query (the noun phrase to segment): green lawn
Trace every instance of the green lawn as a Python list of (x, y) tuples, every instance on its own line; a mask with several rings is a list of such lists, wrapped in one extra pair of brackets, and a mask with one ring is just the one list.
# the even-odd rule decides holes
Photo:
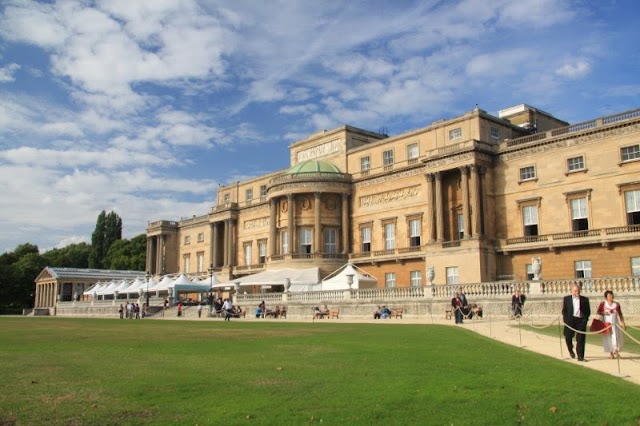
[(140, 424), (223, 425), (268, 424), (291, 425), (315, 424), (348, 425), (414, 424), (437, 425), (565, 424), (570, 425), (637, 425), (640, 420), (640, 386), (572, 364), (541, 356), (503, 344), (458, 327), (419, 325), (218, 321), (143, 321), (47, 318), (0, 318), (0, 365), (3, 373), (0, 388), (0, 425), (107, 425)]

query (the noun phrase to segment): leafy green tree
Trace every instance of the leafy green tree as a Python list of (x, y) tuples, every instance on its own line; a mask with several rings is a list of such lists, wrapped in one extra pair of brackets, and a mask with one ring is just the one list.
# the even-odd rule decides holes
[(89, 259), (89, 268), (103, 268), (105, 258), (111, 245), (116, 241), (122, 239), (122, 219), (113, 211), (108, 214), (103, 210), (98, 216), (95, 229), (92, 235), (92, 250)]
[(91, 251), (91, 246), (86, 243), (80, 243), (76, 244), (73, 244), (60, 248), (53, 249), (42, 254), (43, 257), (47, 266), (56, 267), (88, 268)]
[(111, 246), (104, 260), (104, 267), (108, 269), (123, 270), (134, 270), (143, 271), (146, 264), (146, 234), (141, 234), (129, 240), (123, 239), (115, 241)]
[(19, 313), (22, 308), (32, 307), (35, 290), (35, 279), (38, 274), (46, 265), (44, 260), (39, 253), (38, 247), (29, 243), (18, 246), (12, 253), (5, 253), (0, 256), (0, 312), (9, 313)]

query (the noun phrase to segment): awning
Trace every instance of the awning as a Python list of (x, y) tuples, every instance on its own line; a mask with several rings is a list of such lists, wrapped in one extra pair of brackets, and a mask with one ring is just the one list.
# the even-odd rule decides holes
[(255, 274), (247, 276), (234, 280), (233, 283), (238, 283), (242, 286), (258, 286), (281, 285), (285, 285), (288, 278), (292, 286), (295, 284), (314, 285), (319, 282), (319, 267), (312, 267), (314, 268), (300, 269), (290, 269), (268, 270)]

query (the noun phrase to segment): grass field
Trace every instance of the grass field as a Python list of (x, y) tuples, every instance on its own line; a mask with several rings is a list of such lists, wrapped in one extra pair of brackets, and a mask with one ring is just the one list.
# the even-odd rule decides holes
[(385, 424), (472, 425), (637, 425), (640, 420), (640, 386), (575, 365), (541, 356), (482, 337), (464, 328), (430, 325), (258, 322), (119, 320), (43, 318), (0, 318), (0, 365), (3, 373), (0, 388), (0, 425), (144, 425), (151, 424), (212, 425), (279, 424), (381, 425)]

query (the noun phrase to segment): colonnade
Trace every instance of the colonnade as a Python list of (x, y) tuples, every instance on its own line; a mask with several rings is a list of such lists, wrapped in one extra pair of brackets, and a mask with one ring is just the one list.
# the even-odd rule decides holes
[(54, 307), (56, 300), (58, 292), (58, 287), (56, 283), (41, 283), (36, 285), (35, 304), (35, 308), (44, 307)]
[[(459, 166), (461, 191), (464, 226), (464, 238), (478, 238), (483, 232), (482, 216), (481, 212), (483, 208), (482, 203), (483, 195), (482, 184), (486, 169), (477, 165)], [(439, 172), (427, 173), (426, 177), (428, 182), (427, 189), (428, 210), (427, 215), (428, 240), (432, 243), (435, 241), (444, 242), (443, 172)]]

